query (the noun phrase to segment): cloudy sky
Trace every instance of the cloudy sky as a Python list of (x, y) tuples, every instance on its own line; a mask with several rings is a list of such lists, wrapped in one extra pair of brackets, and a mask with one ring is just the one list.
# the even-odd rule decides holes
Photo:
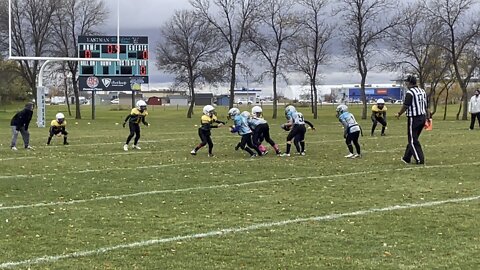
[[(192, 9), (188, 0), (104, 0), (107, 5), (110, 16), (102, 30), (107, 35), (116, 35), (117, 1), (120, 1), (120, 35), (145, 35), (149, 36), (149, 41), (150, 51), (153, 52), (156, 45), (160, 41), (159, 30), (160, 26), (174, 14), (175, 10), (186, 9)], [(322, 83), (327, 84), (354, 84), (358, 83), (360, 78), (357, 73), (346, 70), (344, 61), (334, 61), (329, 67), (325, 67), (322, 71)], [(155, 88), (161, 85), (166, 87), (172, 79), (172, 77), (157, 70), (152, 57), (149, 64), (150, 87)], [(381, 83), (388, 83), (398, 75), (393, 73), (375, 72), (371, 71), (367, 79), (368, 83), (374, 84)], [(269, 83), (265, 81), (265, 85), (253, 85), (250, 83), (249, 87), (261, 87), (264, 89), (269, 89)], [(299, 84), (301, 79), (296, 79), (294, 74), (291, 84)]]

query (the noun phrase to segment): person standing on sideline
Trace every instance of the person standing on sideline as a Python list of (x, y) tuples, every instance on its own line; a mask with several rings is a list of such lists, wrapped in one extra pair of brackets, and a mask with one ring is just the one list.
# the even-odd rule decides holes
[(372, 121), (371, 136), (374, 136), (374, 132), (378, 123), (380, 123), (382, 126), (381, 132), (381, 136), (385, 136), (385, 130), (387, 126), (386, 117), (387, 108), (385, 105), (385, 101), (381, 98), (377, 100), (376, 105), (372, 105), (372, 112), (371, 119)]
[(428, 109), (426, 92), (421, 88), (417, 86), (417, 80), (413, 75), (409, 75), (405, 80), (407, 89), (403, 105), (399, 112), (396, 114), (397, 120), (405, 111), (407, 118), (407, 125), (408, 143), (404, 155), (401, 159), (404, 163), (411, 163), (412, 155), (417, 164), (424, 164), (425, 160), (423, 151), (419, 141), (419, 137), (424, 127), (429, 114)]
[(21, 134), (24, 142), (24, 149), (34, 149), (29, 144), (30, 135), (28, 129), (33, 114), (33, 110), (34, 104), (30, 102), (25, 105), (23, 110), (15, 114), (11, 121), (12, 139), (10, 146), (12, 150), (17, 151), (16, 145), (17, 140), (19, 132)]
[(471, 115), (471, 121), (470, 128), (468, 129), (473, 130), (474, 128), (475, 120), (478, 119), (479, 125), (480, 128), (480, 89), (477, 89), (475, 92), (474, 96), (471, 97), (468, 110)]

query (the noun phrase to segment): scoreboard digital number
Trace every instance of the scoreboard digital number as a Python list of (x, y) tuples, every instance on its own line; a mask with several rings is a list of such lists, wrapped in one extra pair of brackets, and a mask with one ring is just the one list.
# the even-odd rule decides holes
[[(144, 36), (121, 36), (117, 45), (117, 36), (78, 36), (78, 53), (79, 58), (85, 58), (85, 61), (80, 61), (79, 71), (80, 79), (80, 90), (98, 90), (115, 91), (136, 90), (140, 90), (138, 86), (144, 83), (148, 83), (148, 62), (149, 56), (148, 37)], [(115, 59), (119, 56), (120, 61), (89, 61), (88, 58)]]

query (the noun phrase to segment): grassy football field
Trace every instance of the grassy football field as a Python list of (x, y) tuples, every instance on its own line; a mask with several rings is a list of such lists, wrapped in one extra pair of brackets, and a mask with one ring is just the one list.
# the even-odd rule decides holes
[[(406, 118), (398, 120), (392, 116), (400, 108), (390, 104), (387, 137), (369, 137), (371, 120), (360, 120), (365, 134), (360, 140), (364, 152), (361, 159), (345, 159), (347, 151), (333, 105), (320, 108), (320, 118), (314, 121), (307, 108), (298, 108), (317, 127), (316, 131), (308, 130), (306, 137), (307, 156), (278, 157), (273, 154), (251, 160), (245, 152), (233, 150), (240, 137), (224, 128), (212, 130), (215, 157), (209, 158), (205, 149), (200, 150), (197, 156), (191, 156), (190, 151), (199, 141), (197, 133), (201, 109), (197, 108), (193, 119), (185, 118), (185, 109), (167, 108), (149, 108), (150, 128), (142, 127), (141, 150), (124, 152), (122, 148), (129, 131), (120, 125), (129, 111), (116, 111), (106, 107), (97, 109), (97, 121), (88, 120), (90, 107), (82, 107), (84, 119), (79, 121), (67, 116), (70, 146), (63, 146), (60, 138), (54, 138), (51, 146), (45, 146), (48, 130), (36, 128), (32, 119), (31, 144), (36, 147), (36, 151), (26, 151), (20, 138), (17, 153), (10, 150), (10, 119), (19, 106), (10, 106), (0, 113), (0, 268), (27, 269), (480, 269), (480, 185), (478, 151), (480, 144), (480, 130), (469, 131), (467, 121), (455, 121), (452, 114), (447, 121), (434, 119), (434, 130), (422, 133), (421, 139), (426, 157), (426, 166), (406, 165), (400, 162), (406, 143)], [(272, 136), (284, 151), (287, 133), (278, 127), (285, 120), (281, 110), (279, 119), (271, 120), (271, 109), (265, 107), (265, 114), (270, 123)], [(58, 110), (65, 112), (65, 106), (48, 106), (47, 123), (51, 121)], [(218, 108), (219, 119), (226, 119), (226, 108)], [(360, 108), (355, 106), (353, 113), (360, 119)]]

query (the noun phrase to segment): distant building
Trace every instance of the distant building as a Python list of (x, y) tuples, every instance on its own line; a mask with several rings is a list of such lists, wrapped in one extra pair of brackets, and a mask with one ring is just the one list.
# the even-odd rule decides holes
[[(385, 102), (393, 102), (397, 100), (401, 100), (403, 96), (403, 88), (395, 85), (390, 86), (380, 87), (366, 87), (365, 89), (366, 101), (374, 101), (381, 98), (385, 100)], [(361, 87), (354, 87), (352, 88), (348, 88), (348, 102), (354, 102), (361, 101)]]
[(216, 97), (216, 102), (215, 102), (217, 106), (229, 106), (229, 102), (230, 96), (228, 95), (220, 95)]
[(168, 96), (170, 103), (170, 105), (175, 106), (188, 106), (188, 97), (183, 95), (170, 95), (172, 96)]
[(240, 89), (234, 89), (234, 103), (243, 104), (255, 104), (259, 102), (260, 96), (260, 95), (262, 91), (261, 89), (247, 88), (242, 88)]
[(203, 105), (210, 105), (214, 103), (214, 98), (213, 93), (195, 93), (195, 105), (199, 106)]

